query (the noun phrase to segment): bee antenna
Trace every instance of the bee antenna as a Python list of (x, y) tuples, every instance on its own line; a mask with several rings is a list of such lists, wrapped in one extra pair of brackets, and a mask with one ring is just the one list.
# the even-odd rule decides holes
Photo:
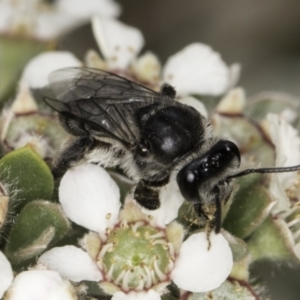
[(296, 166), (287, 167), (271, 168), (265, 168), (251, 169), (247, 169), (243, 171), (233, 175), (229, 176), (228, 179), (233, 178), (244, 176), (253, 173), (277, 173), (288, 172), (292, 172), (300, 170), (300, 165), (296, 165)]

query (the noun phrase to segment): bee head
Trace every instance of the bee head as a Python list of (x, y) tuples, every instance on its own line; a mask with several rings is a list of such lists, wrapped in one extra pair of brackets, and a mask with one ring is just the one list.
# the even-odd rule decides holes
[(219, 195), (227, 184), (228, 182), (228, 175), (231, 175), (236, 170), (237, 170), (240, 164), (240, 153), (238, 147), (233, 143), (229, 141), (224, 141), (222, 140), (218, 142), (207, 152), (181, 169), (177, 176), (177, 183), (182, 194), (185, 199), (193, 204), (202, 204), (214, 201), (213, 197), (227, 196), (225, 195)]

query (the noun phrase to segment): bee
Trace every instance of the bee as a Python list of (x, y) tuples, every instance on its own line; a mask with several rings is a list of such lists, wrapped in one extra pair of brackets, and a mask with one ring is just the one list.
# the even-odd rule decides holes
[(66, 68), (51, 73), (49, 79), (50, 83), (46, 90), (44, 100), (51, 108), (58, 112), (60, 122), (67, 132), (75, 137), (62, 152), (55, 163), (53, 171), (55, 176), (62, 176), (67, 169), (83, 162), (96, 163), (105, 167), (119, 167), (136, 183), (134, 189), (134, 199), (143, 207), (149, 210), (157, 210), (160, 206), (160, 193), (162, 188), (172, 181), (176, 181), (178, 189), (185, 200), (191, 203), (198, 218), (208, 224), (208, 228), (218, 233), (221, 228), (221, 215), (222, 207), (229, 198), (232, 192), (235, 178), (252, 173), (263, 173), (286, 172), (299, 170), (300, 166), (284, 168), (272, 168), (248, 169), (238, 173), (241, 159), (239, 148), (232, 142), (221, 138), (213, 134), (211, 126), (207, 119), (192, 107), (182, 104), (175, 100), (176, 94), (175, 89), (167, 84), (163, 84), (159, 93), (130, 80), (102, 70), (89, 68)]

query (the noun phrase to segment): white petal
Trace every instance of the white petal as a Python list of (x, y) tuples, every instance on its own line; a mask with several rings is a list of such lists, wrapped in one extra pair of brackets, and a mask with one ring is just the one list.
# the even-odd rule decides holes
[(155, 291), (151, 289), (149, 291), (135, 292), (133, 291), (126, 294), (125, 293), (120, 291), (113, 294), (112, 300), (161, 300), (161, 298), (159, 294)]
[(182, 95), (191, 94), (196, 94), (219, 95), (226, 91), (230, 83), (230, 78), (229, 69), (223, 61), (218, 53), (213, 51), (209, 46), (199, 43), (195, 43), (186, 47), (182, 50), (169, 58), (164, 68), (163, 73), (164, 81), (174, 86), (178, 94)]
[(285, 108), (287, 109), (282, 110), (279, 115), (280, 115), (280, 117), (287, 121), (289, 123), (294, 123), (296, 120), (298, 116), (297, 110), (294, 110), (290, 108)]
[(19, 90), (17, 94), (15, 99), (10, 108), (16, 115), (19, 114), (34, 113), (38, 111), (38, 106), (35, 100), (31, 94), (29, 87), (26, 83), (22, 83), (19, 87)]
[(75, 18), (71, 15), (65, 15), (65, 14), (52, 11), (48, 12), (40, 12), (36, 17), (36, 25), (34, 29), (34, 36), (39, 39), (44, 40), (48, 40), (55, 39), (64, 34), (82, 25), (88, 20)]
[(115, 17), (119, 16), (121, 10), (119, 4), (112, 0), (87, 0), (89, 1), (83, 0), (59, 0), (56, 4), (56, 8), (59, 12), (63, 12), (64, 14), (68, 14), (79, 19), (88, 19), (94, 15), (98, 15), (110, 17)]
[(172, 221), (178, 216), (178, 211), (180, 207), (184, 201), (184, 199), (181, 194), (175, 180), (171, 180), (169, 184), (162, 188), (160, 194), (160, 207), (155, 210), (148, 210), (144, 208), (141, 208), (143, 213), (148, 216), (152, 216), (153, 218), (149, 220), (152, 226), (164, 227)]
[(152, 52), (148, 51), (133, 61), (130, 67), (132, 71), (139, 80), (143, 82), (149, 82), (153, 84), (158, 84), (160, 78), (161, 70), (161, 65), (157, 57)]
[(102, 274), (98, 268), (96, 264), (86, 252), (81, 249), (74, 246), (65, 246), (63, 247), (56, 247), (44, 253), (38, 260), (38, 264), (45, 266), (48, 269), (56, 271), (63, 277), (73, 281), (78, 282), (83, 280), (94, 281), (100, 281), (102, 278)]
[(106, 18), (93, 17), (92, 21), (92, 25), (94, 36), (99, 47), (103, 55), (107, 61), (110, 69), (118, 68), (125, 69), (129, 64), (138, 54), (144, 44), (144, 39), (141, 32), (136, 28), (126, 25), (114, 19)]
[(74, 222), (91, 230), (101, 233), (105, 232), (105, 229), (114, 225), (118, 222), (118, 217), (120, 205), (120, 194), (118, 186), (104, 169), (96, 165), (90, 164), (82, 164), (82, 165), (69, 169), (63, 177), (60, 184), (59, 191), (59, 198), (66, 215)]
[(11, 19), (13, 18), (14, 12), (13, 8), (9, 4), (4, 2), (5, 3), (0, 3), (0, 32), (5, 32), (9, 30), (11, 23)]
[(208, 117), (208, 113), (203, 103), (199, 100), (194, 97), (190, 96), (189, 97), (185, 97), (181, 98), (178, 99), (178, 102), (194, 107), (198, 112), (206, 118)]
[(230, 90), (220, 101), (217, 106), (216, 109), (217, 112), (222, 114), (242, 114), (244, 110), (244, 108), (246, 104), (246, 98), (245, 91), (241, 88), (237, 88)]
[(228, 90), (229, 90), (235, 87), (239, 80), (241, 72), (241, 65), (239, 63), (235, 63), (231, 65), (229, 69), (229, 83)]
[(65, 281), (60, 277), (58, 273), (54, 271), (42, 270), (32, 270), (23, 272), (17, 275), (13, 283), (8, 292), (6, 300), (37, 300), (41, 299), (46, 300), (68, 300), (77, 299), (73, 289), (69, 282)]
[(180, 250), (179, 256), (175, 262), (175, 266), (171, 274), (172, 280), (182, 289), (193, 292), (206, 292), (214, 289), (220, 286), (226, 279), (230, 273), (233, 265), (232, 253), (227, 241), (221, 234), (215, 234), (213, 231), (210, 235), (211, 248), (208, 250), (207, 234), (203, 232), (191, 235), (183, 244)]
[(43, 87), (48, 84), (48, 77), (50, 73), (56, 70), (67, 67), (77, 67), (81, 66), (80, 61), (70, 52), (57, 51), (55, 52), (45, 52), (40, 54), (29, 61), (24, 70), (21, 79), (21, 84), (28, 84), (32, 88), (39, 88)]
[[(276, 156), (276, 167), (282, 167), (296, 165), (300, 163), (300, 156), (299, 152), (300, 140), (295, 129), (283, 118), (278, 115), (274, 114), (268, 114), (267, 116), (268, 126), (264, 128), (266, 128), (270, 137), (272, 141), (275, 146)], [(270, 187), (269, 190), (276, 202), (271, 212), (275, 215), (281, 212), (288, 210), (291, 206), (290, 201), (286, 194), (285, 189), (286, 188), (293, 184), (297, 177), (295, 171), (290, 173), (275, 173), (271, 175)], [(294, 149), (290, 147), (295, 147)]]
[[(270, 125), (269, 128), (269, 133), (273, 143), (275, 147), (276, 155), (276, 167), (285, 167), (292, 166), (300, 164), (300, 139), (297, 130), (291, 126), (288, 122), (279, 116), (275, 114), (268, 114), (267, 119)], [(280, 182), (284, 188), (288, 188), (296, 180), (297, 172), (288, 172), (284, 173), (277, 174)]]
[(275, 201), (273, 208), (272, 206), (272, 211), (273, 215), (275, 215), (281, 212), (283, 212), (289, 209), (291, 205), (289, 198), (288, 198), (280, 181), (279, 174), (274, 173), (276, 174), (271, 174), (271, 178), (270, 183), (269, 190)]
[(0, 250), (0, 299), (1, 299), (5, 291), (7, 290), (11, 283), (13, 279), (13, 274), (11, 266), (9, 262), (3, 253)]

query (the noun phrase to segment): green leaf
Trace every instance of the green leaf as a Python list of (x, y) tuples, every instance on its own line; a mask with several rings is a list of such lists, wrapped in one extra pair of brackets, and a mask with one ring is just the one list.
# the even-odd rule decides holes
[(6, 254), (13, 264), (17, 265), (43, 252), (50, 244), (54, 244), (67, 234), (70, 228), (70, 224), (59, 204), (55, 204), (48, 201), (41, 200), (37, 200), (26, 205), (17, 218), (15, 223), (10, 232), (8, 238), (8, 242), (5, 250)]
[(244, 179), (240, 183), (240, 187), (230, 208), (223, 223), (223, 228), (239, 238), (243, 239), (250, 235), (264, 220), (268, 215), (270, 211), (270, 208), (273, 204), (273, 200), (268, 190), (254, 179), (251, 175)]
[(280, 261), (280, 260), (293, 259), (297, 259), (293, 250), (294, 244), (291, 233), (286, 224), (283, 220), (279, 219), (273, 219), (270, 215), (250, 237), (248, 241), (247, 240), (249, 250), (253, 260), (268, 259)]
[(50, 199), (53, 191), (54, 185), (52, 173), (47, 165), (43, 160), (29, 145), (11, 152), (4, 156), (0, 161), (0, 181), (9, 186), (10, 191), (18, 191), (16, 196), (19, 201), (22, 201), (20, 205), (22, 206), (31, 201), (39, 199)]

